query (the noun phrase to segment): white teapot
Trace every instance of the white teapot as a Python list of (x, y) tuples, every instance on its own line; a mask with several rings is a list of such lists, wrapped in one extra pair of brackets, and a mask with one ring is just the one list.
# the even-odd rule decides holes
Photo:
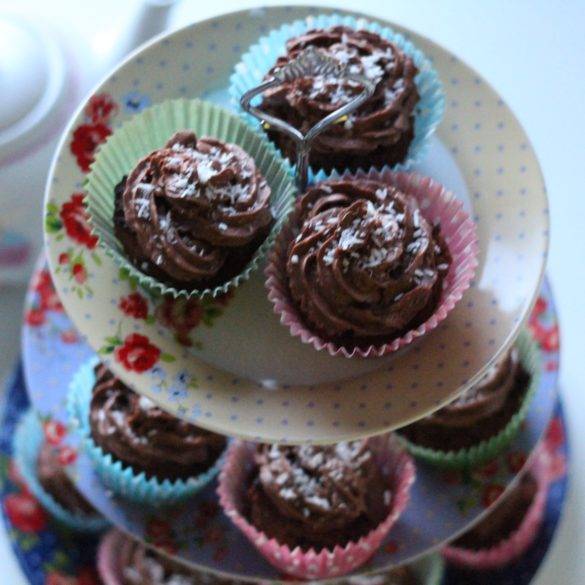
[[(88, 47), (76, 39), (74, 51), (60, 32), (47, 24), (30, 18), (0, 13), (0, 154), (0, 285), (25, 283), (42, 246), (42, 201), (48, 170), (60, 135), (66, 122), (83, 95), (105, 71), (104, 62), (94, 59)], [(113, 65), (129, 51), (165, 28), (174, 0), (150, 0), (143, 3), (126, 39), (121, 40), (108, 58), (109, 66)]]

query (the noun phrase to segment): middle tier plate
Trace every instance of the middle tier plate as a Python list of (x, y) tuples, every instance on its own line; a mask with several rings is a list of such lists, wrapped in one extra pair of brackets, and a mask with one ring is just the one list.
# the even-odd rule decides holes
[(325, 443), (372, 435), (404, 425), (439, 408), (481, 377), (514, 340), (533, 303), (541, 281), (548, 242), (547, 202), (537, 160), (518, 121), (497, 94), (469, 67), (447, 51), (419, 35), (397, 28), (432, 59), (446, 88), (446, 119), (418, 171), (444, 184), (473, 211), (480, 242), (479, 266), (476, 279), (444, 324), (399, 354), (371, 360), (334, 358), (298, 341), (278, 320), (267, 297), (261, 270), (226, 299), (191, 303), (186, 306), (151, 301), (99, 247), (84, 218), (82, 184), (97, 145), (127, 118), (148, 105), (178, 97), (201, 97), (227, 106), (227, 80), (243, 50), (268, 30), (283, 23), (330, 10), (302, 7), (276, 7), (230, 14), (184, 28), (143, 47), (109, 75), (78, 112), (65, 133), (54, 163), (47, 192), (45, 221), (49, 262), (67, 312), (90, 344), (124, 382), (171, 413), (219, 433), (270, 442)]
[[(530, 326), (541, 344), (542, 372), (540, 384), (520, 433), (506, 450), (496, 460), (471, 474), (445, 473), (419, 462), (409, 504), (368, 567), (373, 572), (414, 559), (454, 537), (479, 519), (512, 484), (542, 435), (551, 416), (555, 402), (558, 361), (558, 326), (550, 289), (545, 284)], [(71, 470), (78, 487), (101, 513), (121, 529), (153, 544), (162, 546), (161, 536), (172, 535), (172, 551), (188, 562), (200, 568), (239, 578), (275, 579), (279, 576), (250, 543), (219, 510), (214, 483), (196, 496), (185, 507), (158, 511), (132, 505), (112, 496), (93, 471), (89, 458), (81, 451)], [(47, 269), (37, 272), (27, 299), (23, 354), (27, 388), (32, 405), (47, 427), (64, 428), (66, 421), (65, 403), (69, 382), (76, 370), (95, 355), (89, 346), (79, 339), (72, 324), (56, 301)], [(69, 433), (64, 440), (77, 450), (78, 444), (76, 433)]]

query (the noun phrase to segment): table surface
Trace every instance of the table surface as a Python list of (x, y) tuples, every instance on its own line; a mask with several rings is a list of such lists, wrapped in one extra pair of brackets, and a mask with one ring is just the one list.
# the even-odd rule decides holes
[[(324, 2), (305, 0), (306, 4), (338, 5), (389, 19), (429, 37), (460, 56), (490, 81), (516, 114), (526, 129), (541, 162), (551, 202), (552, 241), (548, 272), (554, 290), (562, 328), (562, 364), (560, 377), (573, 446), (571, 487), (566, 512), (552, 549), (535, 581), (536, 585), (579, 585), (585, 582), (585, 559), (582, 554), (585, 529), (585, 395), (581, 387), (581, 333), (585, 328), (582, 293), (585, 280), (578, 263), (585, 255), (585, 200), (580, 173), (585, 162), (585, 149), (582, 138), (585, 133), (585, 38), (581, 26), (585, 18), (585, 0), (517, 0), (513, 3), (502, 0), (469, 3), (461, 0), (390, 2), (363, 0)], [(17, 3), (0, 0), (0, 12), (5, 10), (43, 17), (73, 37), (76, 43), (88, 43), (77, 53), (86, 56), (87, 62), (82, 63), (84, 84), (88, 88), (107, 70), (112, 55), (124, 40), (141, 3), (137, 0), (102, 0), (91, 5), (73, 0), (21, 0)], [(5, 378), (17, 354), (23, 290), (0, 288), (0, 374)], [(211, 4), (192, 1), (177, 4), (169, 21), (173, 27), (228, 11), (262, 5), (259, 1), (217, 0)], [(25, 582), (13, 558), (4, 533), (0, 529), (0, 584), (20, 585)], [(293, 3), (270, 0), (272, 4)]]

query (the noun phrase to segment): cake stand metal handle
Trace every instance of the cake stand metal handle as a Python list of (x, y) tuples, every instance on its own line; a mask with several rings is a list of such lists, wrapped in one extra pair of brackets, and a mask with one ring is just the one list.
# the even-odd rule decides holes
[[(312, 141), (332, 124), (345, 122), (350, 114), (362, 105), (367, 99), (373, 95), (376, 86), (374, 82), (365, 76), (351, 73), (346, 65), (324, 54), (323, 52), (310, 47), (302, 52), (298, 57), (277, 70), (272, 77), (268, 78), (261, 84), (245, 92), (240, 99), (240, 103), (243, 109), (258, 119), (265, 129), (269, 128), (287, 135), (293, 140), (296, 146), (296, 164), (295, 175), (296, 183), (300, 193), (304, 192), (307, 187), (310, 149)], [(348, 102), (322, 119), (307, 132), (303, 133), (287, 122), (271, 115), (251, 104), (253, 98), (258, 95), (285, 82), (304, 77), (315, 77), (317, 76), (330, 76), (340, 80), (351, 81), (362, 86), (362, 91)]]

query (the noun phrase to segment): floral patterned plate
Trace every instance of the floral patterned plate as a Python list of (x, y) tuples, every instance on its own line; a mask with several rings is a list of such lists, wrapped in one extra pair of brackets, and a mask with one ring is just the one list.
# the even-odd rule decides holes
[(427, 157), (417, 170), (447, 185), (474, 213), (481, 247), (476, 281), (443, 325), (405, 353), (378, 360), (345, 360), (314, 351), (290, 336), (287, 329), (280, 325), (267, 299), (261, 270), (230, 297), (209, 303), (160, 301), (144, 293), (100, 248), (95, 237), (90, 233), (82, 204), (82, 183), (97, 148), (118, 125), (146, 106), (176, 97), (201, 97), (229, 106), (227, 91), (229, 75), (247, 47), (273, 27), (332, 9), (300, 7), (272, 7), (236, 12), (191, 25), (156, 40), (137, 51), (112, 72), (80, 108), (63, 136), (50, 174), (45, 201), (45, 228), (49, 262), (60, 296), (77, 328), (124, 381), (169, 411), (212, 430), (246, 438), (293, 442), (329, 442), (374, 434), (406, 424), (438, 408), (476, 380), (513, 341), (533, 305), (541, 282), (548, 244), (548, 214), (546, 197), (538, 162), (518, 121), (493, 89), (461, 60), (427, 39), (396, 26), (432, 59), (446, 88), (446, 115)]
[[(94, 535), (83, 536), (56, 523), (27, 488), (17, 469), (12, 457), (12, 442), (17, 423), (29, 407), (29, 399), (26, 392), (23, 369), (20, 363), (9, 381), (0, 401), (0, 495), (4, 525), (19, 563), (27, 580), (33, 585), (100, 585), (95, 568), (95, 555), (98, 538)], [(7, 580), (6, 568), (3, 568), (3, 577)]]
[[(4, 522), (21, 569), (31, 585), (97, 585), (98, 581), (95, 572), (96, 537), (79, 538), (79, 534), (62, 529), (52, 522), (27, 490), (16, 472), (12, 459), (12, 439), (17, 421), (30, 405), (26, 393), (22, 368), (18, 367), (7, 386), (0, 414), (0, 497)], [(470, 574), (449, 566), (442, 585), (479, 585), (493, 583), (504, 585), (527, 585), (544, 559), (556, 529), (562, 510), (567, 488), (566, 468), (564, 461), (568, 454), (562, 406), (558, 402), (546, 435), (546, 442), (550, 454), (556, 463), (557, 478), (550, 487), (545, 516), (542, 528), (533, 545), (517, 562), (496, 572)], [(55, 439), (59, 437), (58, 431), (49, 435)]]
[[(71, 322), (66, 316), (51, 283), (49, 271), (41, 265), (31, 284), (25, 311), (26, 322), (23, 332), (25, 369), (28, 389), (32, 404), (44, 421), (47, 438), (60, 445), (78, 487), (99, 511), (118, 527), (173, 553), (207, 570), (250, 577), (276, 578), (276, 572), (237, 529), (219, 511), (214, 482), (186, 506), (163, 512), (149, 511), (112, 497), (94, 473), (89, 459), (78, 449), (77, 434), (68, 432), (64, 403), (70, 378), (77, 368), (95, 353), (78, 337)], [(398, 563), (407, 562), (439, 546), (479, 518), (507, 489), (534, 449), (551, 417), (555, 400), (558, 362), (558, 327), (549, 287), (545, 286), (530, 320), (531, 328), (542, 349), (543, 376), (521, 433), (498, 459), (471, 475), (443, 473), (419, 463), (409, 506), (369, 565), (371, 570), (381, 570)], [(175, 380), (175, 385), (186, 384), (180, 380)]]

